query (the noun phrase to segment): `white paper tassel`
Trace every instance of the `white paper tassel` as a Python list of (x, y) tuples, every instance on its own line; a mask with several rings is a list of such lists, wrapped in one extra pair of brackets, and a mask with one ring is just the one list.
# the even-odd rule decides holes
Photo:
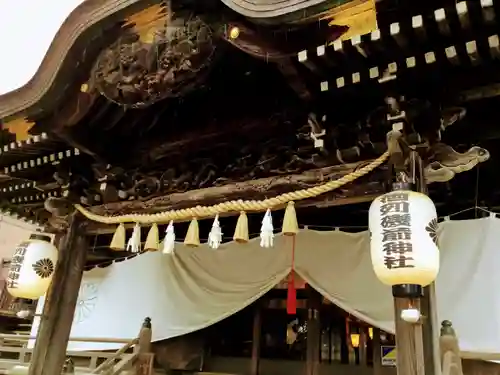
[(222, 241), (222, 233), (219, 221), (219, 217), (220, 216), (216, 215), (210, 232), (208, 238), (208, 245), (213, 249), (218, 249)]
[(141, 248), (141, 231), (140, 224), (136, 223), (131, 237), (128, 239), (126, 250), (131, 252), (136, 253), (140, 252)]
[(173, 221), (170, 221), (170, 222), (166, 230), (166, 233), (163, 244), (163, 254), (173, 254), (175, 245), (175, 234), (174, 230)]
[(261, 239), (260, 246), (265, 248), (269, 248), (273, 246), (274, 232), (274, 230), (272, 220), (271, 211), (272, 210), (268, 209), (267, 210), (262, 221), (261, 231), (260, 236)]

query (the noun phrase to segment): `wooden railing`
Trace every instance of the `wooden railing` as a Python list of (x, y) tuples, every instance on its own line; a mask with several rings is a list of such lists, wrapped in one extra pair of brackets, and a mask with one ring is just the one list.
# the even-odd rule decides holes
[[(121, 362), (123, 358), (126, 358), (126, 362), (128, 363), (136, 357), (135, 355), (129, 356), (125, 356), (128, 350), (132, 348), (132, 346), (138, 344), (138, 339), (135, 339), (130, 342), (126, 344), (120, 349), (112, 356), (108, 358), (96, 368), (92, 367), (90, 368), (94, 368), (91, 374), (97, 374), (102, 373), (110, 369), (115, 366), (117, 361)], [(133, 354), (138, 353), (135, 350)]]
[(442, 375), (463, 375), (462, 364), (460, 353), (459, 344), (458, 339), (450, 321), (445, 320), (442, 323), (440, 338), (440, 347), (442, 370)]
[[(132, 370), (131, 374), (140, 375), (153, 375), (153, 360), (154, 356), (151, 352), (151, 321), (147, 317), (142, 326), (138, 337), (133, 339), (99, 338), (82, 338), (74, 337), (69, 339), (70, 342), (105, 343), (124, 344), (117, 352), (87, 351), (67, 351), (68, 359), (63, 370), (63, 374), (74, 374), (76, 368), (89, 374), (117, 375), (125, 371)], [(29, 363), (33, 349), (28, 348), (28, 340), (36, 340), (35, 336), (4, 334), (0, 334), (0, 369), (6, 369), (8, 374), (13, 371), (17, 374), (27, 373)]]

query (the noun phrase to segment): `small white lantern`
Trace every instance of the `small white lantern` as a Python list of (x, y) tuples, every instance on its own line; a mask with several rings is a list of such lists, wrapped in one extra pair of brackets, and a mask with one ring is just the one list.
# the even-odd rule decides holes
[(49, 286), (53, 276), (58, 256), (57, 248), (52, 244), (49, 236), (41, 234), (33, 234), (28, 241), (21, 243), (16, 249), (11, 261), (7, 278), (7, 290), (14, 298), (37, 299), (45, 294)]
[(440, 262), (440, 256), (437, 244), (437, 215), (435, 207), (431, 199), (426, 195), (408, 190), (396, 190), (376, 198), (371, 205), (369, 212), (369, 228), (371, 235), (371, 257), (374, 270), (376, 275), (382, 283), (392, 286), (399, 285), (416, 285), (424, 287), (434, 282), (438, 274)]

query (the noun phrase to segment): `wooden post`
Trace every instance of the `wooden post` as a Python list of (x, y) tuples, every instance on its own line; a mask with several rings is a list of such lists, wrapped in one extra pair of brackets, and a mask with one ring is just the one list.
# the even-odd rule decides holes
[(51, 285), (46, 295), (44, 307), (28, 375), (54, 375), (61, 374), (66, 358), (66, 351), (74, 314), (87, 253), (87, 244), (82, 226), (83, 222), (78, 214), (70, 214), (69, 223), (69, 228), (59, 244), (59, 256)]
[(306, 375), (318, 375), (319, 373), (320, 338), (320, 331), (319, 312), (322, 297), (316, 290), (309, 286), (308, 287), (308, 311), (307, 334), (306, 364)]
[(144, 321), (138, 338), (138, 343), (137, 347), (138, 357), (135, 366), (135, 375), (153, 375), (153, 368), (154, 354), (151, 350), (152, 330), (151, 320), (148, 316)]
[(68, 358), (65, 362), (63, 368), (62, 374), (75, 374), (75, 367), (73, 362), (71, 358)]
[(138, 338), (138, 342), (137, 349), (139, 353), (150, 353), (151, 349), (152, 331), (151, 318), (147, 317), (146, 317), (142, 325)]
[(253, 325), (252, 342), (252, 351), (251, 364), (250, 375), (258, 375), (259, 371), (260, 349), (261, 334), (261, 330), (262, 306), (259, 300), (255, 305)]
[(373, 330), (372, 348), (373, 352), (373, 375), (382, 375), (383, 370), (382, 367), (381, 343), (380, 336), (380, 329), (374, 327)]
[(362, 326), (361, 328), (360, 326), (360, 331), (359, 350), (358, 348), (359, 356), (359, 365), (364, 366), (362, 367), (367, 367), (367, 350), (368, 336), (367, 327)]
[(421, 300), (421, 313), (426, 318), (422, 321), (424, 353), (426, 359), (425, 364), (425, 375), (439, 375), (441, 372), (441, 364), (439, 348), (439, 338), (437, 330), (438, 324), (437, 318), (435, 285), (434, 283), (424, 289), (424, 295)]
[[(413, 324), (403, 321), (401, 317), (401, 311), (408, 308), (410, 301), (408, 298), (394, 298), (395, 312), (396, 350), (397, 348), (397, 375), (425, 375), (424, 364), (424, 357), (422, 335), (422, 328), (421, 324)], [(416, 300), (411, 303), (414, 308), (419, 308), (419, 302)]]
[(439, 340), (440, 346), (440, 357), (443, 365), (442, 372), (443, 375), (451, 375), (449, 374), (463, 375), (462, 363), (460, 355), (459, 343), (454, 330), (450, 321), (446, 320), (442, 322), (442, 326)]
[[(434, 282), (432, 284), (424, 288), (424, 294), (420, 301), (421, 303), (421, 313), (425, 318), (422, 322), (423, 347), (425, 360), (425, 375), (439, 375), (441, 372), (441, 368), (439, 348), (439, 342), (437, 328), (438, 326), (436, 305), (437, 307), (435, 287)], [(427, 194), (428, 191), (424, 174), (424, 168), (422, 158), (415, 152), (415, 156), (418, 168), (418, 172), (417, 189), (420, 193)]]

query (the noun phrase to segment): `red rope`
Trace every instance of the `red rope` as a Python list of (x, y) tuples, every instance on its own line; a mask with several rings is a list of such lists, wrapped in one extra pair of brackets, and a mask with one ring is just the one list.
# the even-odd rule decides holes
[(297, 311), (297, 298), (295, 284), (295, 253), (296, 237), (294, 234), (292, 237), (292, 256), (291, 273), (290, 277), (288, 281), (287, 298), (287, 313), (291, 315), (295, 315)]

